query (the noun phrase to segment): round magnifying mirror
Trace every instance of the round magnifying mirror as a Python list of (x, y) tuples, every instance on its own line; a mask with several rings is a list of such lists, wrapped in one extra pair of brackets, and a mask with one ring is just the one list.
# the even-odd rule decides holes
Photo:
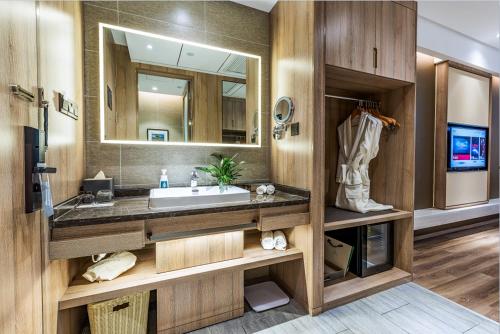
[(273, 118), (276, 123), (279, 124), (283, 125), (290, 121), (292, 118), (294, 110), (294, 106), (292, 101), (290, 97), (289, 97), (283, 96), (285, 97), (280, 97), (277, 101), (274, 107), (273, 114)]

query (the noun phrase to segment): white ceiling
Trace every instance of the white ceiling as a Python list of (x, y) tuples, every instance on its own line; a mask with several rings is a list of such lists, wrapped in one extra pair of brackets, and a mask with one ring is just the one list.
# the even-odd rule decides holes
[(245, 84), (227, 81), (223, 81), (223, 96), (230, 97), (232, 97), (244, 99), (246, 98), (246, 86)]
[(187, 80), (178, 79), (159, 76), (154, 75), (138, 74), (138, 87), (139, 91), (144, 92), (163, 94), (169, 95), (182, 96), (184, 95), (185, 87), (187, 84)]
[(500, 48), (499, 39), (497, 37), (500, 27), (500, 1), (418, 1), (418, 11), (419, 15), (441, 25), (449, 28), (481, 42), (487, 44), (496, 48)]
[(241, 78), (246, 78), (246, 57), (232, 53), (174, 41), (163, 39), (127, 32), (112, 30), (113, 42), (128, 47), (131, 62), (135, 62), (193, 70), (201, 72), (216, 74), (222, 74), (230, 77)]
[(278, 0), (231, 0), (234, 2), (250, 7), (266, 12), (270, 12)]

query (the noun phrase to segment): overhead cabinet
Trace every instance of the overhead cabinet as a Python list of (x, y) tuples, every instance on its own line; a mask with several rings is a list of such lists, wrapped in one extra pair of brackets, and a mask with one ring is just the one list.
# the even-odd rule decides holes
[(355, 2), (343, 1), (337, 2), (326, 2), (326, 11), (325, 24), (326, 28), (325, 45), (325, 60), (326, 64), (391, 78), (409, 82), (415, 82), (416, 43), (416, 11), (400, 4), (394, 2), (378, 1)]

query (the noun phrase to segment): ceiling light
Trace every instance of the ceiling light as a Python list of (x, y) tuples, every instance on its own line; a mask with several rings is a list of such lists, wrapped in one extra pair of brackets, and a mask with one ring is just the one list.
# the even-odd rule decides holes
[(153, 48), (154, 47), (150, 44), (148, 44), (147, 47), (147, 49), (152, 50)]
[(153, 91), (157, 91), (159, 89), (155, 86), (153, 86), (152, 89)]
[(496, 38), (500, 38), (500, 33), (497, 33)]

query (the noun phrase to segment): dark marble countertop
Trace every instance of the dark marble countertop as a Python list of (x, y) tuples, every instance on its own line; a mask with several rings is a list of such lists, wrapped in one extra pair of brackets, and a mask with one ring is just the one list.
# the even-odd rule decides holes
[[(272, 195), (258, 195), (252, 191), (250, 201), (229, 203), (205, 205), (199, 205), (153, 209), (149, 209), (149, 196), (116, 197), (113, 206), (101, 207), (80, 208), (78, 207), (74, 208), (71, 202), (56, 207), (56, 216), (50, 223), (51, 228), (56, 228), (82, 226), (129, 221), (183, 216), (200, 214), (232, 211), (295, 205), (309, 203), (309, 195), (306, 190), (301, 193), (290, 188), (284, 188), (289, 191), (278, 190)], [(57, 214), (61, 211), (65, 213)]]

